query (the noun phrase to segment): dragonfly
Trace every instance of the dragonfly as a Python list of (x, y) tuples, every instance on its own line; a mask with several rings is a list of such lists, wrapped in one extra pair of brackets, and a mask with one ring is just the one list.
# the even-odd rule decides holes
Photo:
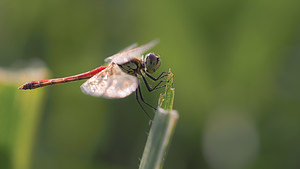
[[(139, 47), (138, 48), (136, 43), (126, 48), (120, 52), (105, 59), (107, 66), (101, 66), (93, 70), (87, 72), (72, 76), (61, 78), (52, 79), (35, 81), (28, 82), (18, 88), (23, 90), (39, 88), (46, 86), (69, 82), (86, 79), (89, 79), (84, 83), (80, 87), (83, 93), (93, 96), (106, 98), (108, 99), (123, 98), (128, 96), (135, 91), (136, 99), (138, 103), (142, 109), (150, 119), (152, 122), (152, 118), (143, 106), (140, 101), (149, 106), (156, 111), (156, 108), (143, 99), (140, 84), (140, 80), (142, 79), (149, 92), (151, 92), (157, 89), (165, 87), (167, 85), (161, 85), (162, 82), (166, 82), (166, 80), (161, 80), (168, 75), (168, 72), (163, 72), (156, 78), (151, 75), (153, 73), (160, 67), (161, 63), (160, 56), (153, 53), (149, 53), (144, 56), (143, 54), (155, 46), (158, 42), (158, 40), (154, 40)], [(160, 81), (153, 87), (151, 87), (146, 78), (147, 77), (154, 81)]]

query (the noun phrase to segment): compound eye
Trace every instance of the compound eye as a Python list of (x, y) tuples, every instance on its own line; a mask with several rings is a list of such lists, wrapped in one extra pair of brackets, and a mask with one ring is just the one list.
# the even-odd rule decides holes
[(150, 73), (153, 73), (154, 72), (159, 68), (160, 64), (160, 57), (155, 55), (156, 54), (150, 53), (146, 55), (145, 59), (145, 63), (146, 71)]
[(151, 64), (152, 64), (157, 61), (157, 57), (152, 53), (150, 53), (146, 55), (146, 61)]

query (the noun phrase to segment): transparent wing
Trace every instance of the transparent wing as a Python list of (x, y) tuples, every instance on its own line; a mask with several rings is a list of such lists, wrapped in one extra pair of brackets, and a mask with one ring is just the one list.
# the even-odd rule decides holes
[(111, 98), (123, 98), (129, 95), (133, 92), (135, 91), (138, 86), (138, 81), (137, 77), (127, 74), (122, 71), (117, 64), (113, 63), (111, 63), (106, 69), (98, 73), (81, 85), (81, 89), (83, 93), (94, 96), (98, 97)]
[(125, 52), (132, 49), (137, 47), (137, 43), (135, 43), (127, 47), (120, 51), (120, 53), (123, 52)]
[(158, 40), (154, 40), (146, 44), (139, 47), (123, 51), (107, 58), (106, 57), (105, 62), (113, 62), (118, 64), (122, 64), (127, 62), (131, 60), (135, 57), (141, 57), (141, 55), (156, 45), (159, 41)]

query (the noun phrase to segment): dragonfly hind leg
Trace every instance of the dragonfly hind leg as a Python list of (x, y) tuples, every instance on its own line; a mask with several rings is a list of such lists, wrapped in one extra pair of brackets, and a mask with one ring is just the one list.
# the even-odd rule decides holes
[(140, 86), (139, 85), (137, 90), (139, 91), (139, 95), (143, 103), (147, 104), (147, 105), (155, 110), (158, 110), (156, 108), (144, 100), (144, 99), (141, 92)]
[(145, 109), (140, 102), (139, 98), (139, 94), (140, 96), (142, 101), (145, 103), (146, 102), (142, 99), (140, 91), (140, 88), (139, 85), (135, 92), (136, 96), (136, 99), (138, 103), (142, 109), (146, 114), (149, 118), (150, 120), (150, 124), (152, 120), (152, 117), (150, 115)]

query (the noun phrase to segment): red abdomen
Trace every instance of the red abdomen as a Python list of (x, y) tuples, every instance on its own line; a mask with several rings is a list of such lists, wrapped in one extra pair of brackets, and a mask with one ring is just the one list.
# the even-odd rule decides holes
[(62, 78), (52, 79), (45, 80), (33, 81), (26, 83), (18, 88), (21, 89), (26, 90), (29, 89), (33, 89), (50, 85), (53, 85), (61, 83), (69, 82), (78, 80), (87, 79), (91, 77), (100, 72), (106, 68), (106, 66), (101, 66), (91, 71), (76, 75)]

